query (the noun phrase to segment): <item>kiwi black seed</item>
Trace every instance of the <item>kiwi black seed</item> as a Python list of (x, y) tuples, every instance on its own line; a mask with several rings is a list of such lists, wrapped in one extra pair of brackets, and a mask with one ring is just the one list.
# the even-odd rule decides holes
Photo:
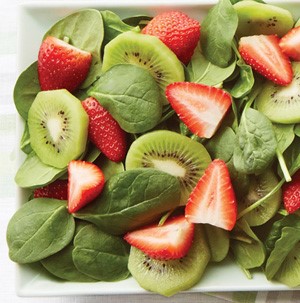
[(238, 37), (246, 36), (263, 34), (268, 35), (275, 34), (280, 37), (284, 35), (293, 27), (294, 23), (293, 17), (291, 13), (287, 10), (278, 6), (252, 1), (247, 0), (238, 2), (233, 6), (237, 13), (239, 21), (238, 26), (236, 33)]
[(158, 84), (161, 89), (161, 93), (163, 98), (163, 102), (167, 103), (166, 99), (164, 95), (165, 87), (172, 82), (180, 81), (184, 81), (184, 70), (181, 63), (173, 52), (161, 41), (157, 37), (129, 31), (119, 35), (105, 46), (102, 70), (105, 72), (114, 65), (127, 63), (137, 65), (148, 70)]
[(199, 282), (210, 259), (210, 253), (209, 248), (206, 242), (203, 226), (197, 225), (195, 229), (195, 233), (193, 243), (187, 255), (180, 259), (168, 260), (160, 260), (151, 258), (135, 247), (131, 247), (128, 263), (128, 268), (134, 279), (145, 289), (169, 297), (181, 291), (189, 289)]
[(181, 134), (166, 130), (157, 130), (143, 135), (133, 142), (129, 149), (126, 159), (125, 164), (127, 170), (140, 167), (153, 168), (166, 172), (178, 177), (181, 185), (181, 193), (180, 204), (183, 205), (187, 203), (187, 200), (191, 192), (196, 185), (200, 178), (211, 161), (210, 155), (202, 144), (191, 139)]
[(71, 160), (76, 159), (82, 155), (86, 148), (88, 128), (88, 116), (84, 110), (79, 99), (75, 97), (65, 89), (59, 90), (43, 91), (38, 93), (28, 113), (28, 125), (30, 137), (30, 141), (32, 148), (43, 163), (59, 168), (65, 168)]
[[(241, 211), (252, 205), (254, 203), (265, 196), (278, 184), (278, 180), (276, 176), (272, 170), (266, 170), (265, 172), (256, 176), (251, 174), (249, 189), (248, 193), (243, 200), (239, 201), (239, 211)], [(258, 226), (264, 224), (274, 216), (278, 210), (281, 204), (281, 190), (279, 190), (264, 201), (261, 205), (244, 215), (245, 220), (248, 222), (249, 226)]]
[(267, 116), (271, 121), (279, 123), (287, 124), (296, 123), (300, 123), (300, 63), (297, 62), (292, 63), (293, 73), (293, 79), (291, 83), (287, 86), (283, 86), (277, 85), (270, 81), (267, 81), (262, 88), (262, 89), (255, 102), (257, 109)]

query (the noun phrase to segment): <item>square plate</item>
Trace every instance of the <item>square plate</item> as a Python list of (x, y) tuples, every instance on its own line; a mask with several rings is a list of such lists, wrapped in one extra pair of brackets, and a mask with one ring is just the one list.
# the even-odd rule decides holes
[[(107, 9), (116, 13), (122, 18), (138, 14), (154, 15), (160, 12), (173, 9), (180, 10), (201, 21), (208, 11), (217, 1), (185, 0), (130, 0), (126, 1), (112, 0), (92, 1), (29, 2), (20, 5), (19, 12), (18, 69), (19, 73), (36, 60), (40, 43), (44, 34), (56, 21), (81, 8), (95, 8), (101, 10)], [(60, 282), (52, 278), (37, 267), (25, 265), (17, 265), (17, 294), (21, 296), (50, 296), (73, 295), (141, 294), (146, 292), (131, 278), (123, 281), (110, 283), (105, 282), (87, 283)], [(245, 291), (292, 290), (282, 284), (269, 282), (262, 273), (254, 272), (251, 280), (247, 278), (241, 269), (229, 259), (217, 265), (211, 264), (205, 272), (199, 284), (188, 291), (191, 292)], [(296, 21), (300, 15), (300, 1), (267, 1), (289, 9), (293, 14)], [(20, 118), (17, 123), (17, 141), (21, 138), (24, 125)], [(25, 196), (25, 191), (18, 189), (17, 196), (17, 207), (20, 206)], [(24, 157), (20, 152), (18, 164), (23, 161)]]

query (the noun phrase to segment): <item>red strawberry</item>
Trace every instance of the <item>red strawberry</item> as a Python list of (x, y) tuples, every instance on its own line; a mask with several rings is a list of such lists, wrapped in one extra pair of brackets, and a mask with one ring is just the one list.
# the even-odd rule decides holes
[(285, 54), (292, 59), (296, 61), (300, 61), (300, 26), (292, 29), (285, 35), (281, 38), (279, 44), (284, 54)]
[(67, 200), (68, 198), (68, 180), (61, 180), (59, 179), (45, 186), (35, 189), (33, 194), (35, 198), (39, 198), (44, 197), (57, 199), (62, 200)]
[(78, 88), (86, 78), (88, 74), (92, 60), (92, 56), (91, 53), (81, 50), (55, 37), (48, 36), (41, 44), (38, 56), (38, 74), (40, 85), (42, 90), (66, 89), (72, 92)]
[(101, 193), (104, 186), (105, 180), (104, 175), (100, 168), (96, 165), (90, 162), (83, 161), (79, 160), (74, 160), (69, 163), (68, 168), (68, 207), (69, 212), (73, 213), (77, 211), (92, 201)]
[(162, 226), (155, 224), (151, 225), (138, 230), (127, 233), (123, 238), (131, 245), (139, 249), (152, 258), (165, 260), (181, 258), (186, 255), (191, 246), (194, 234), (194, 224), (188, 222), (184, 216), (179, 216), (168, 219)]
[(296, 211), (300, 208), (300, 170), (298, 170), (292, 177), (292, 181), (290, 182), (285, 183), (282, 188), (283, 194), (283, 198), (284, 206), (288, 213), (292, 213)]
[(185, 215), (187, 220), (192, 223), (207, 223), (228, 230), (232, 230), (236, 222), (237, 216), (237, 204), (234, 191), (232, 186), (228, 169), (224, 161), (215, 158), (208, 167), (203, 175), (190, 195), (185, 210)]
[(176, 82), (167, 86), (166, 91), (166, 95), (169, 102), (179, 117), (193, 133), (200, 137), (210, 138), (215, 132), (220, 124), (222, 119), (231, 105), (232, 101), (231, 97), (228, 93), (221, 89), (201, 84), (188, 82)]
[(91, 142), (105, 154), (107, 158), (113, 161), (117, 162), (122, 161), (125, 157), (127, 149), (126, 136), (126, 132), (120, 127), (118, 123), (105, 108), (102, 107), (99, 102), (95, 99), (90, 97), (82, 101), (82, 105), (89, 116), (89, 129), (88, 131)]
[(291, 82), (293, 77), (293, 73), (290, 60), (282, 51), (279, 45), (279, 37), (275, 35), (256, 35), (252, 36), (248, 36), (240, 38), (239, 47), (239, 51), (242, 57), (246, 63), (250, 65), (253, 69), (268, 79), (279, 85), (287, 85)]
[(152, 35), (157, 37), (169, 47), (177, 56), (184, 64), (187, 64), (190, 60), (199, 41), (200, 35), (200, 25), (199, 21), (191, 18), (185, 14), (181, 12), (175, 11), (168, 12), (162, 13), (153, 18), (142, 31), (143, 34), (147, 34)]

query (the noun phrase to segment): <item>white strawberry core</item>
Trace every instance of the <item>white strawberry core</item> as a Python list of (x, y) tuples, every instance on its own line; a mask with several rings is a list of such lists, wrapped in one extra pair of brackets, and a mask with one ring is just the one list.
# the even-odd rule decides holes
[(47, 128), (49, 131), (51, 137), (54, 143), (58, 141), (61, 134), (62, 125), (61, 120), (62, 119), (50, 118), (47, 122)]
[(177, 163), (175, 161), (169, 160), (164, 160), (152, 159), (152, 161), (154, 168), (159, 169), (159, 170), (170, 174), (174, 176), (180, 177), (184, 177), (186, 173), (186, 170)]

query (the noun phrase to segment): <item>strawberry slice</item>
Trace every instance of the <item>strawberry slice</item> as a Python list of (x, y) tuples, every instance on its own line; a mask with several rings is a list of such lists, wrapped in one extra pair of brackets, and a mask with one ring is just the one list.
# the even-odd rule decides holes
[(169, 102), (179, 117), (194, 134), (200, 137), (210, 138), (215, 133), (232, 102), (231, 96), (223, 90), (218, 88), (201, 84), (189, 82), (176, 82), (167, 86), (166, 91), (166, 95)]
[(88, 130), (89, 138), (94, 145), (105, 154), (106, 157), (115, 162), (119, 162), (125, 159), (127, 149), (126, 132), (120, 127), (118, 123), (105, 108), (103, 108), (97, 100), (91, 97), (82, 101), (82, 105), (89, 116), (89, 125)]
[(293, 73), (290, 60), (282, 51), (279, 45), (280, 38), (275, 35), (256, 35), (252, 36), (248, 36), (240, 38), (239, 47), (239, 51), (242, 57), (246, 63), (250, 65), (253, 69), (268, 79), (279, 85), (287, 85), (291, 82), (293, 77)]
[(228, 230), (232, 230), (236, 222), (237, 216), (237, 204), (228, 169), (224, 161), (219, 159), (214, 159), (205, 171), (203, 175), (190, 195), (185, 210), (185, 216), (187, 220), (192, 223), (206, 223)]
[(79, 160), (74, 160), (69, 163), (68, 168), (68, 210), (70, 213), (74, 213), (92, 201), (101, 193), (104, 186), (105, 180), (104, 175), (100, 168), (96, 165), (90, 162), (83, 161)]
[(62, 180), (58, 179), (53, 182), (45, 186), (38, 188), (35, 189), (33, 193), (34, 198), (39, 198), (43, 197), (56, 199), (63, 200), (67, 200), (68, 198), (68, 180)]
[(144, 34), (152, 35), (157, 37), (173, 51), (176, 55), (184, 64), (188, 64), (200, 39), (200, 25), (199, 21), (192, 18), (182, 12), (176, 11), (169, 11), (156, 15), (147, 25), (142, 31), (143, 35)]
[(86, 78), (88, 74), (92, 60), (92, 56), (91, 53), (84, 51), (69, 44), (64, 41), (52, 36), (48, 36), (42, 43), (39, 50), (38, 59), (38, 74), (40, 85), (42, 90), (49, 90), (62, 89), (64, 88), (71, 92), (75, 91), (83, 82)]
[(300, 170), (298, 170), (292, 177), (292, 181), (290, 182), (285, 183), (282, 187), (283, 196), (283, 200), (284, 206), (288, 213), (293, 213), (299, 209), (300, 207)]
[(283, 36), (280, 40), (279, 45), (281, 48), (284, 54), (285, 54), (292, 59), (296, 61), (300, 61), (300, 26), (298, 27), (292, 28), (292, 29), (288, 31), (288, 33)]
[(152, 258), (165, 260), (182, 258), (187, 254), (191, 246), (194, 235), (194, 224), (188, 222), (183, 215), (167, 219), (163, 225), (154, 224), (135, 231), (129, 232), (123, 238), (131, 245), (139, 249)]

